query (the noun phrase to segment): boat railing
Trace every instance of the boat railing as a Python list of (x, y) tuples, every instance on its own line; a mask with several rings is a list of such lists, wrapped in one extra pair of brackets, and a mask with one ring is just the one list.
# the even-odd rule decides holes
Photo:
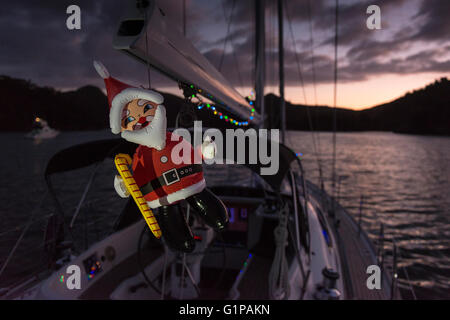
[[(75, 253), (74, 248), (83, 249), (87, 248), (93, 243), (100, 240), (109, 234), (112, 228), (112, 221), (111, 216), (107, 214), (101, 215), (95, 214), (94, 209), (99, 207), (100, 200), (86, 200), (84, 193), (81, 201), (78, 204), (75, 210), (80, 219), (76, 222), (73, 218), (70, 228), (76, 238), (69, 243), (60, 243), (60, 239), (56, 237), (46, 237), (51, 219), (53, 219), (59, 214), (55, 211), (43, 206), (48, 194), (45, 194), (40, 202), (31, 213), (27, 222), (0, 232), (0, 248), (9, 248), (7, 254), (3, 255), (5, 259), (0, 260), (0, 289), (0, 297), (6, 298), (12, 293), (11, 289), (28, 282), (32, 279), (39, 279), (38, 275), (51, 269), (58, 266), (58, 263), (52, 265), (49, 248), (67, 246), (62, 250), (62, 255), (57, 259), (64, 259)], [(102, 228), (109, 223), (111, 228)], [(36, 239), (43, 239), (37, 242)]]
[[(417, 297), (407, 270), (404, 265), (399, 266), (399, 259), (405, 260), (404, 259), (401, 253), (401, 248), (398, 246), (396, 238), (393, 236), (390, 237), (390, 239), (384, 236), (380, 243), (384, 248), (384, 244), (387, 240), (392, 242), (392, 256), (391, 254), (392, 259), (390, 267), (392, 276), (391, 277), (391, 299), (395, 299), (398, 288), (398, 273), (400, 268), (405, 277), (406, 286), (402, 287), (409, 292), (413, 300), (417, 300)], [(383, 253), (380, 258), (383, 259), (380, 263), (382, 267), (383, 266), (385, 255), (385, 248), (379, 250)]]
[[(48, 193), (45, 193), (42, 197), (38, 204), (34, 208), (30, 214), (29, 213), (29, 218), (26, 224), (17, 226), (4, 231), (0, 235), (1, 237), (0, 248), (4, 248), (13, 243), (14, 243), (8, 253), (5, 260), (1, 262), (0, 272), (0, 283), (6, 283), (11, 282), (11, 276), (5, 277), (5, 272), (13, 259), (15, 259), (17, 255), (17, 252), (20, 252), (21, 256), (25, 257), (33, 251), (28, 246), (25, 251), (20, 249), (26, 247), (21, 245), (24, 241), (26, 235), (38, 224), (43, 222), (46, 218), (48, 219), (54, 214), (49, 214), (44, 216), (40, 218), (35, 218), (37, 214), (43, 205), (44, 202), (47, 197)], [(16, 240), (14, 242), (14, 233), (21, 231)], [(29, 262), (25, 265), (26, 269), (16, 271), (23, 272), (25, 270), (29, 270)], [(1, 281), (2, 280), (7, 279), (6, 281)]]
[(393, 245), (392, 252), (393, 258), (392, 267), (393, 265), (391, 284), (391, 288), (390, 293), (391, 299), (394, 299), (396, 290), (397, 280), (398, 276), (397, 271), (397, 246), (394, 238), (392, 238), (392, 247)]
[(384, 244), (385, 240), (384, 229), (384, 225), (381, 221), (380, 226), (379, 233), (377, 243), (378, 248), (377, 249), (377, 257), (378, 265), (380, 266), (381, 270), (384, 270), (385, 251)]
[[(378, 234), (375, 240), (375, 247), (372, 245), (373, 241), (371, 241), (364, 229), (363, 222), (364, 215), (363, 211), (364, 205), (364, 197), (362, 194), (360, 197), (359, 209), (357, 219), (352, 219), (357, 224), (358, 236), (366, 238), (367, 242), (371, 245), (376, 258), (377, 265), (380, 267), (382, 274), (388, 276), (387, 280), (390, 286), (390, 298), (394, 299), (399, 296), (398, 287), (398, 278), (399, 260), (402, 259), (401, 253), (398, 244), (395, 240), (394, 236), (387, 236), (385, 225), (376, 214), (376, 221), (379, 225)], [(340, 199), (340, 190), (341, 176), (339, 176), (337, 180), (337, 190), (336, 199), (332, 199), (331, 210), (333, 221), (338, 222), (340, 218), (335, 214), (339, 210), (336, 210)], [(401, 268), (405, 276), (407, 285), (405, 289), (410, 292), (411, 296), (416, 300), (417, 299), (406, 269), (403, 265)], [(390, 264), (387, 264), (388, 257), (386, 245), (392, 243), (391, 253), (389, 255)], [(337, 227), (339, 227), (339, 223), (336, 223)]]

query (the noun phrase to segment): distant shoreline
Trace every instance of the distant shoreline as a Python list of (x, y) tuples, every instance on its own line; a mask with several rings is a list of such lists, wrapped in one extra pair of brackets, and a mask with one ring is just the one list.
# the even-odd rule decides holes
[[(409, 93), (393, 101), (374, 107), (357, 111), (349, 109), (323, 106), (294, 105), (286, 100), (286, 126), (288, 130), (332, 132), (334, 126), (333, 114), (336, 114), (337, 132), (361, 132), (372, 131), (422, 135), (450, 136), (450, 105), (450, 81), (445, 77), (421, 89)], [(0, 76), (0, 93), (2, 97), (0, 119), (2, 126), (0, 132), (29, 132), (36, 117), (45, 119), (50, 127), (63, 132), (72, 131), (100, 130), (109, 128), (109, 109), (107, 97), (98, 87), (86, 86), (73, 91), (61, 92), (51, 88), (45, 88), (37, 86), (28, 81)], [(280, 97), (268, 93), (264, 98), (266, 120), (264, 128), (281, 128)], [(164, 104), (169, 112), (167, 116), (168, 127), (175, 126), (176, 116), (186, 102), (178, 96), (161, 92), (164, 97)], [(226, 128), (237, 128), (235, 126), (222, 120), (204, 108), (195, 112), (197, 119), (203, 121), (203, 127)]]
[[(376, 130), (342, 130), (340, 131), (336, 131), (336, 133), (347, 133), (351, 134), (358, 133), (389, 133), (401, 135), (421, 136), (430, 137), (449, 137), (450, 139), (450, 134), (434, 134), (406, 132), (400, 132)], [(82, 133), (89, 132), (94, 132), (109, 131), (109, 128), (105, 128), (101, 129), (93, 129), (65, 130), (61, 130), (59, 134), (69, 133), (84, 132)], [(288, 132), (321, 133), (328, 133), (332, 134), (334, 131), (324, 130), (317, 131), (303, 130), (295, 130), (289, 129)], [(0, 131), (0, 134), (25, 134), (29, 132), (29, 131), (18, 130), (14, 131)], [(113, 135), (111, 132), (111, 137), (113, 138), (115, 137), (120, 138), (120, 135)]]

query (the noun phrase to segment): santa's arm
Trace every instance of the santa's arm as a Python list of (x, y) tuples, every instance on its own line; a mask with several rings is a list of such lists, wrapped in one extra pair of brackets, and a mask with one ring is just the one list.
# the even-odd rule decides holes
[(120, 175), (116, 175), (114, 181), (114, 186), (116, 191), (120, 197), (124, 198), (128, 198), (130, 195), (129, 191), (128, 191), (122, 178)]
[(208, 136), (206, 136), (203, 143), (199, 146), (197, 148), (197, 152), (201, 153), (202, 159), (213, 159), (215, 156), (217, 152), (217, 147), (214, 141)]

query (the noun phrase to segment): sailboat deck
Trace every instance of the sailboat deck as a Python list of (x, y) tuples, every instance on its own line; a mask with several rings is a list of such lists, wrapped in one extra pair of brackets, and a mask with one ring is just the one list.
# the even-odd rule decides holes
[[(333, 228), (338, 242), (347, 299), (370, 300), (384, 300), (391, 299), (391, 277), (386, 273), (382, 274), (381, 289), (368, 289), (366, 284), (370, 274), (367, 273), (367, 267), (371, 265), (378, 265), (375, 250), (367, 235), (363, 231), (359, 232), (358, 226), (352, 217), (348, 214), (346, 210), (336, 203), (336, 219), (339, 220), (339, 228)], [(322, 191), (315, 185), (308, 183), (309, 190), (312, 196), (319, 200), (323, 195)], [(397, 289), (394, 293), (393, 299), (402, 299)], [(334, 219), (328, 216), (330, 225), (334, 225)]]

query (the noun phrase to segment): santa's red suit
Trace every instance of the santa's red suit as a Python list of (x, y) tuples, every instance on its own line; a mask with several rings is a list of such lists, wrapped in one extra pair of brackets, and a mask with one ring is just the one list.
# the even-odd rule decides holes
[[(193, 149), (190, 143), (181, 138), (167, 131), (166, 136), (166, 146), (161, 150), (140, 145), (134, 154), (132, 167), (134, 179), (141, 190), (148, 204), (152, 208), (156, 208), (163, 205), (167, 205), (189, 197), (194, 194), (201, 192), (205, 188), (206, 183), (203, 177), (202, 166), (194, 163), (194, 153), (199, 151)], [(191, 156), (189, 161), (176, 164), (172, 161), (172, 151), (178, 144), (184, 144), (179, 154), (181, 158), (183, 150), (190, 150)]]

